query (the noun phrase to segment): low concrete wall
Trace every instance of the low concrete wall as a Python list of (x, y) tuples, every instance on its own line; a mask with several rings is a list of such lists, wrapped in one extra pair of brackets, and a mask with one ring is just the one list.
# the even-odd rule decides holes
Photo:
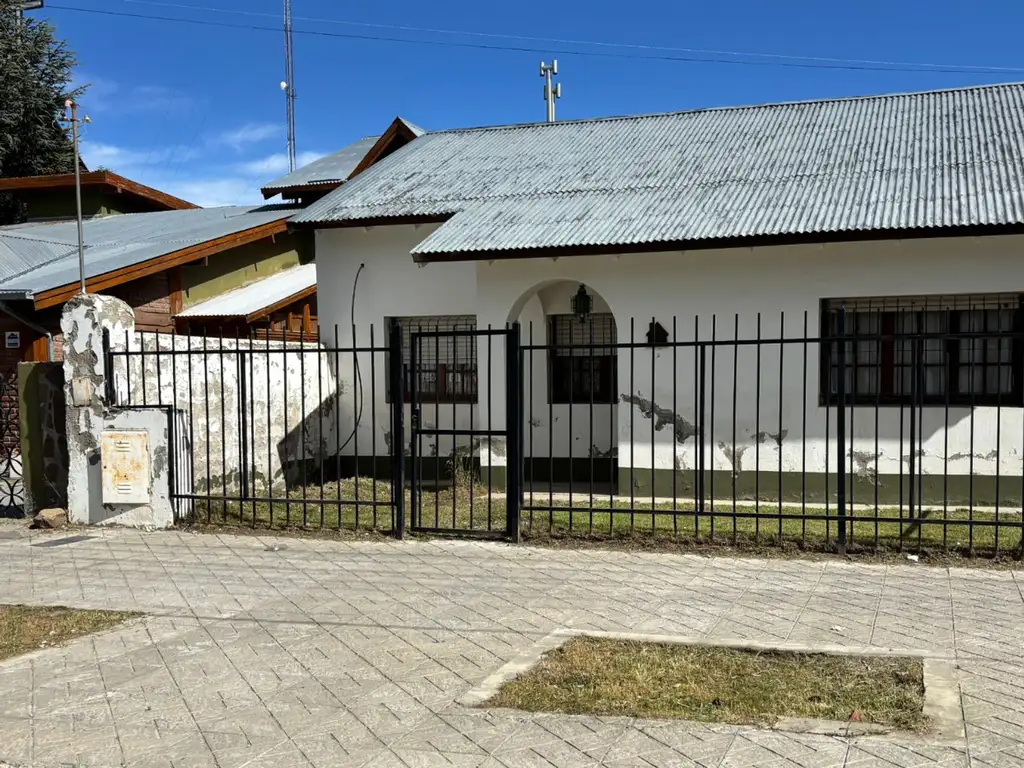
[(305, 474), (334, 454), (337, 441), (337, 389), (332, 360), (318, 345), (139, 333), (122, 334), (111, 338), (112, 350), (132, 352), (129, 356), (115, 355), (114, 378), (117, 404), (136, 406), (165, 406), (181, 413), (181, 438), (189, 457), (179, 468), (178, 487), (200, 493), (237, 493), (243, 486), (258, 494), (298, 483)]

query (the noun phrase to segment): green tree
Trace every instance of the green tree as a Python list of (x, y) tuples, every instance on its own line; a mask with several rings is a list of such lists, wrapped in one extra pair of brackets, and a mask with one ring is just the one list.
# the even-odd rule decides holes
[[(56, 123), (56, 116), (67, 98), (77, 98), (84, 89), (73, 89), (71, 83), (76, 57), (63, 40), (57, 40), (53, 26), (26, 14), (23, 19), (17, 12), (18, 0), (0, 0), (0, 178), (73, 172), (73, 148), (65, 129)], [(24, 212), (11, 196), (0, 193), (0, 224), (22, 221)]]

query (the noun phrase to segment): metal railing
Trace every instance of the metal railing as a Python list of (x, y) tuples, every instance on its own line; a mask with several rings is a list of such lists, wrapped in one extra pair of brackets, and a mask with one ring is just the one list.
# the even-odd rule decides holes
[[(517, 365), (508, 364), (512, 336), (481, 331), (474, 360), (431, 358), (426, 375), (408, 359), (400, 331), (330, 334), (321, 327), (320, 343), (133, 334), (108, 348), (108, 399), (119, 406), (165, 407), (176, 413), (187, 448), (174, 495), (188, 505), (181, 522), (404, 532), (407, 515), (416, 526), (453, 533), (674, 542), (687, 545), (781, 546), (821, 551), (902, 550), (1020, 555), (1024, 490), (1024, 335), (1017, 324), (990, 328), (927, 320), (873, 323), (840, 309), (812, 333), (809, 316), (674, 318), (663, 326), (655, 319), (615, 329), (615, 343), (556, 343), (549, 325), (523, 324)], [(521, 524), (509, 528), (507, 511), (519, 501)], [(426, 386), (441, 371), (456, 386)], [(505, 430), (506, 420), (522, 425), (514, 441)]]

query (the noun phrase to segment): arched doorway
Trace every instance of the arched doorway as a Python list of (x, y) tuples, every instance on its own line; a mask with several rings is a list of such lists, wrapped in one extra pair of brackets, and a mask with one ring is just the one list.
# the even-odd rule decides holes
[[(577, 281), (551, 280), (534, 286), (516, 301), (507, 320), (520, 323), (522, 343), (526, 350), (523, 358), (524, 489), (535, 494), (573, 493), (606, 495), (615, 491), (617, 475), (618, 361), (617, 348), (618, 334), (613, 312), (603, 297), (589, 285)], [(575, 315), (573, 299), (582, 291), (589, 299), (589, 312)]]

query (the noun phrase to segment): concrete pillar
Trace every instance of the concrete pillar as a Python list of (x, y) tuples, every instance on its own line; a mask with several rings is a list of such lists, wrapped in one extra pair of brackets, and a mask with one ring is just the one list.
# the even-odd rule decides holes
[[(66, 303), (62, 316), (67, 432), (69, 454), (68, 499), (69, 521), (80, 524), (117, 524), (135, 527), (169, 527), (174, 519), (169, 490), (170, 409), (117, 407), (105, 401), (106, 370), (103, 349), (103, 333), (106, 328), (114, 340), (134, 337), (134, 314), (126, 303), (114, 297), (86, 294), (76, 296)], [(115, 432), (136, 446), (145, 446), (142, 460), (134, 465), (148, 468), (141, 482), (145, 502), (135, 493), (130, 503), (113, 502), (111, 493), (104, 494), (104, 463), (115, 466), (114, 450), (105, 458), (100, 450), (106, 432), (108, 451)], [(137, 481), (130, 471), (114, 478), (113, 482)]]

